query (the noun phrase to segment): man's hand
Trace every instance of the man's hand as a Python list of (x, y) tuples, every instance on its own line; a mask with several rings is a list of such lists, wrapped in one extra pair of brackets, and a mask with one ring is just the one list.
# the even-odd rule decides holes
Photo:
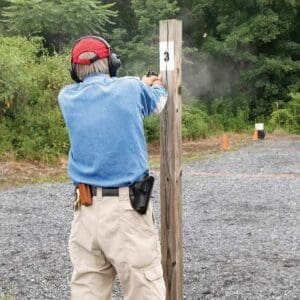
[(149, 77), (145, 75), (145, 76), (142, 77), (141, 81), (145, 84), (149, 86), (159, 85), (164, 86), (164, 84), (163, 84), (161, 75), (156, 76), (154, 75), (149, 76)]

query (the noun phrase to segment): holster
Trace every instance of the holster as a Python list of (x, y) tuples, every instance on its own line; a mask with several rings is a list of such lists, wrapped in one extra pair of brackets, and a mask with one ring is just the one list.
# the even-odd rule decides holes
[(90, 185), (82, 183), (79, 183), (78, 188), (79, 188), (80, 202), (81, 205), (88, 206), (92, 205), (92, 190)]
[(145, 214), (147, 210), (148, 204), (150, 200), (151, 195), (154, 184), (154, 180), (155, 180), (153, 176), (148, 176), (143, 179), (143, 180), (135, 182), (135, 183), (130, 186), (129, 194), (130, 198), (131, 204), (134, 210), (141, 214)]

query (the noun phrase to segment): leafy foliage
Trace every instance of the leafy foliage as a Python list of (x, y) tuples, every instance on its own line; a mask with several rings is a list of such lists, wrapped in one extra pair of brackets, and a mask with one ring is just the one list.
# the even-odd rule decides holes
[(105, 32), (105, 26), (112, 23), (112, 17), (116, 17), (116, 13), (112, 10), (113, 4), (101, 5), (101, 1), (89, 0), (84, 1), (78, 0), (58, 0), (54, 1), (44, 0), (7, 0), (9, 4), (4, 9), (3, 15), (8, 32), (12, 34), (20, 34), (27, 37), (36, 36), (42, 36), (45, 40), (45, 45), (49, 48), (53, 47), (53, 51), (60, 52), (65, 44), (81, 36), (91, 34), (100, 34)]
[(144, 130), (146, 137), (148, 143), (151, 143), (155, 141), (159, 140), (160, 132), (160, 126), (159, 128), (160, 121), (158, 116), (151, 116), (149, 117), (144, 119)]
[(0, 37), (0, 80), (1, 84), (0, 95), (0, 103), (1, 111), (0, 118), (1, 122), (0, 131), (1, 140), (0, 147), (0, 156), (3, 156), (5, 151), (12, 150), (18, 158), (37, 159), (47, 161), (53, 161), (59, 154), (66, 153), (68, 145), (67, 133), (57, 103), (56, 99), (59, 89), (70, 81), (67, 71), (66, 58), (62, 56), (50, 56), (44, 55), (37, 57), (36, 53), (41, 53), (41, 43), (40, 39), (34, 39), (29, 41), (24, 38), (16, 37)]
[(300, 48), (299, 29), (299, 16), (300, 2), (292, 0), (282, 1), (269, 1), (265, 0), (255, 1), (220, 1), (194, 0), (192, 10), (196, 30), (191, 33), (201, 50), (207, 53), (217, 61), (227, 65), (232, 65), (238, 76), (235, 80), (235, 86), (229, 91), (230, 95), (238, 91), (248, 98), (249, 115), (250, 119), (254, 119), (262, 115), (267, 116), (271, 113), (273, 103), (278, 99), (289, 100), (287, 95), (290, 90), (299, 89), (300, 84), (299, 53)]
[[(111, 35), (108, 36), (110, 40), (117, 52), (121, 55), (123, 63), (123, 70), (121, 75), (138, 74), (145, 74), (147, 70), (152, 69), (157, 70), (158, 62), (157, 48), (158, 40), (158, 25), (160, 20), (174, 17), (178, 11), (178, 9), (176, 1), (160, 0), (150, 0), (146, 1), (140, 0), (132, 0), (131, 5), (127, 7), (133, 16), (132, 20), (136, 27), (133, 31), (129, 24), (125, 28), (118, 25), (126, 23), (121, 19), (125, 17), (123, 12), (119, 11), (118, 13), (121, 18), (112, 29)], [(124, 40), (126, 43), (126, 47), (124, 47)], [(133, 33), (130, 35), (127, 33)]]
[[(36, 61), (36, 55), (42, 48), (40, 43), (40, 39), (34, 39), (29, 42), (22, 38), (14, 37), (16, 38), (0, 37), (0, 104), (0, 116), (3, 116), (9, 109), (12, 110), (30, 103), (32, 101), (34, 101), (29, 93), (32, 89), (35, 81), (36, 75), (32, 70), (32, 65), (34, 65)], [(20, 99), (17, 103), (16, 99)]]
[(284, 108), (279, 108), (277, 104), (274, 109), (274, 110), (271, 115), (270, 121), (269, 122), (269, 126), (273, 129), (279, 128), (283, 128), (288, 131), (292, 133), (300, 134), (300, 93), (293, 93), (290, 95), (292, 99), (288, 104), (283, 104)]
[[(114, 52), (120, 54), (123, 64), (120, 74), (138, 76), (146, 73), (150, 69), (158, 71), (158, 24), (161, 19), (179, 18), (183, 20), (184, 39), (183, 76), (183, 97), (184, 107), (182, 125), (183, 138), (188, 139), (204, 138), (211, 134), (226, 131), (244, 131), (256, 121), (265, 122), (270, 129), (281, 128), (294, 133), (300, 133), (300, 34), (300, 2), (293, 0), (236, 0), (232, 1), (194, 0), (89, 0), (85, 1), (75, 0), (2, 0), (0, 7), (0, 158), (10, 151), (18, 158), (36, 159), (50, 162), (68, 151), (68, 138), (56, 100), (59, 89), (70, 82), (67, 70), (69, 66), (69, 49), (72, 42), (80, 36), (91, 34), (101, 35), (111, 43)], [(159, 117), (151, 117), (143, 122), (148, 143), (159, 139)]]
[(202, 111), (200, 110), (190, 109), (192, 110), (187, 110), (183, 112), (182, 121), (182, 135), (184, 139), (194, 139), (205, 138), (209, 135), (208, 122), (208, 118), (206, 114)]

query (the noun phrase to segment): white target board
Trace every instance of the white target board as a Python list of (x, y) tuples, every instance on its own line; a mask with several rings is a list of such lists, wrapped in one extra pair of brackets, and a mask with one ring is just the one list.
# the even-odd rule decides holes
[(255, 130), (264, 130), (264, 123), (255, 123)]
[(174, 41), (162, 41), (164, 42), (160, 42), (159, 46), (160, 60), (160, 72), (167, 71), (173, 71), (174, 69)]

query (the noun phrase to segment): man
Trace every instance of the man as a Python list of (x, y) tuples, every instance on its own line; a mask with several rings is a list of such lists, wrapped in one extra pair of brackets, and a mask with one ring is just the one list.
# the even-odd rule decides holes
[[(77, 41), (72, 50), (72, 63), (71, 76), (77, 83), (63, 88), (58, 97), (60, 106), (68, 129), (71, 147), (69, 155), (68, 172), (76, 187), (77, 198), (69, 241), (69, 253), (74, 268), (71, 281), (71, 300), (102, 300), (111, 299), (114, 280), (117, 273), (123, 289), (124, 299), (133, 300), (165, 300), (165, 288), (162, 271), (160, 245), (157, 231), (153, 223), (151, 203), (147, 205), (153, 182), (149, 176), (146, 145), (143, 128), (143, 118), (154, 113), (160, 113), (167, 101), (167, 92), (159, 76), (143, 77), (141, 81), (130, 77), (118, 78), (114, 77), (120, 64), (119, 58), (111, 52), (109, 44), (100, 37), (87, 36)], [(142, 210), (140, 200), (146, 200)]]

